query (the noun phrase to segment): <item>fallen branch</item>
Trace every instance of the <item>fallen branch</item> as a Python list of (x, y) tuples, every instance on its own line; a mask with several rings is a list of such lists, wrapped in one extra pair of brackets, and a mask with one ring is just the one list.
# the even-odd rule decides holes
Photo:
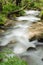
[(20, 9), (15, 11), (9, 12), (7, 16), (8, 18), (13, 14), (21, 11), (27, 7), (27, 5), (25, 6)]

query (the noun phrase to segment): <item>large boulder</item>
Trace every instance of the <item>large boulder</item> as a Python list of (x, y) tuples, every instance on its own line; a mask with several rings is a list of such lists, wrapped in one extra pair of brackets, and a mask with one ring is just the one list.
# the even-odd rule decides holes
[(28, 28), (29, 32), (27, 38), (29, 35), (29, 40), (32, 41), (36, 39), (38, 39), (38, 41), (39, 41), (43, 40), (43, 22), (38, 22), (34, 23)]

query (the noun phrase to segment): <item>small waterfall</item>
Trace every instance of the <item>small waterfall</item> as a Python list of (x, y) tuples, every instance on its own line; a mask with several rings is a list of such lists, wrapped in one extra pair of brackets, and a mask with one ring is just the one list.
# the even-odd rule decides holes
[(36, 21), (40, 20), (40, 18), (30, 15), (26, 16), (17, 17), (18, 22), (19, 21), (24, 21), (24, 20), (32, 22), (38, 22)]
[(31, 10), (27, 11), (29, 10), (25, 10), (26, 15), (32, 15), (36, 16), (40, 14), (40, 11)]

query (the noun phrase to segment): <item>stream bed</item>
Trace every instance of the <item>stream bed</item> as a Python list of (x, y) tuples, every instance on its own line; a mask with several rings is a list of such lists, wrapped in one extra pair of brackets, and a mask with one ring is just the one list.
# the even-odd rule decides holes
[[(41, 43), (36, 40), (35, 40), (31, 42), (29, 41), (29, 37), (27, 37), (27, 28), (30, 27), (33, 22), (37, 22), (40, 21), (40, 18), (36, 16), (38, 16), (40, 12), (39, 11), (29, 10), (30, 11), (25, 10), (26, 15), (24, 16), (16, 17), (16, 21), (14, 26), (12, 27), (10, 28), (12, 29), (7, 30), (0, 38), (0, 44), (1, 50), (2, 52), (3, 48), (7, 48), (5, 47), (12, 49), (12, 51), (16, 54), (20, 56), (20, 57), (28, 62), (28, 65), (43, 65), (43, 43)], [(28, 34), (29, 34), (29, 33), (28, 32)], [(32, 48), (32, 49), (31, 50), (31, 48)], [(27, 51), (27, 49), (28, 49), (28, 50)]]

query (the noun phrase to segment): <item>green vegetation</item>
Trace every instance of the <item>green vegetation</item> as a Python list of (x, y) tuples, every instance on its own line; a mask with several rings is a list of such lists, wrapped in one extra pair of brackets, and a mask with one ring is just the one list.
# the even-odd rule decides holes
[(15, 56), (11, 57), (6, 60), (8, 61), (0, 62), (0, 65), (27, 65), (27, 63), (23, 60), (22, 60), (19, 58)]
[(8, 13), (13, 11), (21, 9), (20, 8), (20, 7), (10, 3), (6, 4), (3, 6), (3, 11), (2, 12), (6, 14), (8, 14)]
[[(19, 9), (23, 6), (16, 6), (16, 2), (15, 4), (11, 1), (13, 0), (0, 0), (0, 24), (4, 24), (5, 22), (8, 18), (8, 14), (17, 10), (21, 10)], [(21, 15), (25, 12), (23, 11), (22, 11), (17, 14), (20, 15)], [(14, 12), (14, 14), (15, 14), (15, 13)]]
[(6, 15), (0, 14), (0, 24), (4, 24), (7, 20), (8, 19), (4, 16)]
[(22, 60), (19, 58), (15, 56), (13, 57), (11, 57), (6, 60), (8, 61), (0, 62), (0, 65), (27, 65), (27, 62), (23, 61), (25, 60)]
[[(11, 50), (7, 49), (6, 49), (2, 52), (0, 52), (0, 65), (27, 65), (27, 62), (21, 59), (17, 56), (14, 56), (12, 57), (8, 55), (13, 53), (14, 54)], [(9, 51), (8, 52), (8, 50), (9, 50)]]
[(32, 9), (35, 10), (33, 9), (38, 10), (40, 11), (40, 18), (43, 19), (43, 0), (26, 0), (27, 5), (27, 9)]
[(28, 4), (27, 8), (31, 8), (29, 9), (33, 8), (34, 10), (34, 8), (39, 9), (43, 8), (43, 0), (26, 0)]
[[(5, 22), (8, 19), (8, 14), (17, 10), (20, 10), (21, 8), (24, 7), (24, 5), (27, 5), (26, 9), (38, 9), (38, 10), (41, 10), (41, 17), (43, 14), (42, 12), (43, 12), (43, 0), (21, 0), (21, 1), (19, 5), (15, 1), (16, 1), (19, 3), (17, 0), (0, 0), (0, 24), (4, 24)], [(24, 11), (22, 10), (22, 11), (20, 11), (17, 13), (17, 16), (24, 15)], [(15, 15), (16, 13), (13, 14)], [(16, 5), (17, 4), (17, 5)], [(18, 5), (18, 6), (17, 5)]]
[(42, 9), (40, 14), (41, 20), (43, 20), (43, 11)]
[(0, 59), (6, 58), (7, 56), (5, 55), (12, 54), (13, 53), (11, 49), (7, 48), (4, 48), (2, 52), (0, 52)]

